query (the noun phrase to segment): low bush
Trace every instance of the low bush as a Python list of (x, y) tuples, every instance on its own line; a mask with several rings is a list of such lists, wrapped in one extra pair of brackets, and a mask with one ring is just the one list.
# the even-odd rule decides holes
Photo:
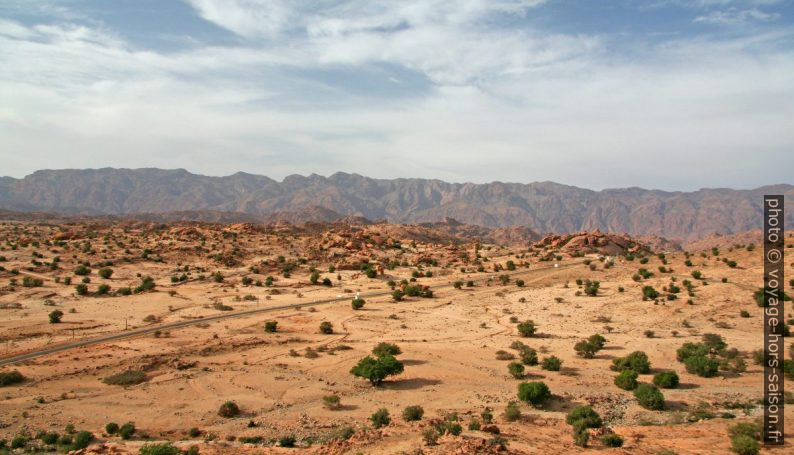
[(638, 373), (633, 370), (624, 370), (615, 378), (614, 382), (616, 386), (624, 390), (628, 390), (628, 391), (636, 389), (638, 386), (637, 377), (638, 379)]
[(656, 374), (653, 379), (653, 383), (657, 386), (663, 388), (676, 388), (679, 384), (679, 377), (675, 371), (665, 371)]
[(757, 455), (760, 451), (760, 446), (759, 442), (752, 438), (748, 436), (744, 435), (739, 435), (731, 438), (731, 451), (739, 455)]
[(72, 448), (78, 450), (83, 449), (89, 446), (93, 442), (95, 438), (93, 434), (87, 431), (81, 431), (76, 433), (73, 440)]
[(651, 410), (664, 410), (664, 397), (661, 391), (654, 386), (646, 384), (641, 384), (635, 389), (634, 394), (640, 405), (645, 408)]
[(541, 369), (548, 371), (560, 371), (562, 364), (562, 360), (553, 355), (543, 359), (541, 363)]
[(103, 379), (103, 383), (110, 385), (128, 386), (135, 385), (145, 382), (147, 378), (145, 373), (143, 371), (135, 370), (131, 370), (113, 375)]
[(520, 335), (524, 337), (530, 337), (536, 333), (537, 329), (533, 321), (529, 320), (522, 322), (517, 325), (517, 329)]
[(422, 419), (424, 412), (423, 407), (416, 405), (412, 406), (407, 406), (403, 411), (402, 416), (403, 420), (407, 422), (414, 421), (418, 421)]
[(717, 375), (720, 363), (718, 360), (700, 355), (688, 357), (684, 362), (687, 372), (703, 377), (713, 377)]
[(545, 383), (537, 381), (537, 382), (520, 383), (518, 387), (518, 398), (522, 401), (526, 402), (534, 406), (541, 406), (551, 398), (551, 391)]
[(118, 433), (122, 439), (127, 440), (131, 439), (136, 432), (136, 428), (133, 422), (127, 422), (120, 427)]
[(333, 334), (334, 331), (332, 323), (327, 321), (323, 321), (320, 325), (319, 327), (320, 333), (325, 334)]
[(520, 419), (522, 415), (518, 403), (511, 401), (506, 405), (504, 416), (506, 421), (511, 422), (515, 421)]
[(229, 418), (234, 417), (240, 414), (240, 410), (238, 406), (235, 402), (231, 401), (227, 401), (221, 405), (218, 411), (218, 415), (222, 417)]
[(519, 379), (523, 378), (525, 369), (523, 364), (518, 362), (511, 362), (508, 366), (508, 373), (516, 379)]
[(646, 354), (641, 351), (636, 351), (624, 357), (613, 359), (611, 370), (616, 371), (633, 370), (640, 374), (646, 374), (650, 372), (650, 363)]
[(5, 372), (0, 372), (0, 387), (7, 386), (23, 382), (25, 378), (19, 371), (15, 370), (11, 371)]
[(614, 447), (612, 448), (622, 447), (624, 441), (622, 437), (614, 433), (609, 433), (602, 436), (600, 440), (603, 445), (607, 447)]
[(178, 455), (182, 453), (178, 448), (174, 446), (169, 442), (165, 443), (155, 444), (147, 444), (141, 447), (139, 451), (139, 455)]
[(372, 423), (374, 428), (380, 428), (389, 425), (390, 421), (390, 416), (388, 410), (384, 408), (382, 408), (377, 411), (371, 415), (370, 419)]
[(330, 410), (338, 410), (341, 406), (341, 398), (337, 395), (329, 395), (323, 397), (323, 403), (326, 408)]

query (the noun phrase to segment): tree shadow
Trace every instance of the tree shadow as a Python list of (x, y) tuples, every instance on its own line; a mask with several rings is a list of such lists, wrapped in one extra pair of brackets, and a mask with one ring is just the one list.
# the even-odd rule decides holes
[(544, 405), (543, 409), (547, 411), (562, 412), (567, 412), (577, 406), (585, 405), (588, 403), (585, 403), (565, 398), (557, 395), (553, 395), (551, 400), (550, 400)]
[(529, 380), (544, 379), (546, 378), (546, 376), (542, 374), (528, 372), (527, 371), (522, 378), (523, 379)]
[(691, 383), (679, 383), (679, 385), (675, 388), (677, 389), (688, 390), (700, 388), (701, 386), (697, 384)]
[(335, 410), (340, 411), (351, 411), (356, 410), (360, 407), (359, 406), (350, 404), (343, 404), (338, 406)]
[(685, 411), (690, 409), (689, 404), (683, 401), (673, 400), (665, 400), (665, 411)]
[(422, 365), (427, 363), (428, 362), (424, 360), (412, 359), (409, 359), (405, 360), (400, 361), (406, 366), (411, 366)]
[(389, 382), (383, 384), (384, 388), (392, 390), (412, 390), (419, 389), (424, 387), (442, 384), (442, 381), (434, 379), (418, 378), (414, 378), (397, 381)]
[(618, 358), (619, 357), (607, 354), (601, 354), (593, 357), (593, 359), (612, 360), (616, 358)]
[(559, 372), (560, 375), (567, 376), (575, 377), (579, 376), (579, 368), (573, 367), (562, 367)]
[(625, 350), (625, 347), (619, 346), (605, 346), (601, 349), (604, 350)]

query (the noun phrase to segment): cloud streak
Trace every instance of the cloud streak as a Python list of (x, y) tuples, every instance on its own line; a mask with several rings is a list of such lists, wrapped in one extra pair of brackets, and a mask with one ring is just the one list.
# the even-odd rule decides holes
[[(0, 20), (0, 87), (4, 101), (0, 109), (0, 154), (7, 174), (18, 176), (39, 168), (122, 166), (182, 167), (213, 176), (243, 170), (279, 178), (292, 173), (351, 171), (378, 177), (415, 176), (461, 181), (517, 181), (552, 180), (595, 188), (630, 186), (689, 189), (705, 186), (751, 186), (791, 180), (784, 170), (794, 168), (790, 152), (794, 136), (789, 124), (794, 115), (794, 57), (791, 27), (784, 24), (747, 34), (680, 36), (653, 42), (626, 42), (624, 37), (606, 33), (570, 33), (539, 26), (531, 20), (553, 5), (538, 1), (383, 2), (317, 2), (311, 11), (300, 6), (301, 2), (190, 0), (197, 16), (234, 33), (240, 40), (232, 44), (201, 43), (173, 51), (141, 46), (99, 21), (82, 22), (62, 14), (48, 21)], [(703, 7), (732, 7), (727, 2)]]

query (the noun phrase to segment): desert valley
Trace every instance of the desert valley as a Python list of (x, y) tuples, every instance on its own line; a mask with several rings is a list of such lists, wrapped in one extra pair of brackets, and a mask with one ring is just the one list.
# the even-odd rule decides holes
[[(708, 238), (690, 245), (598, 231), (542, 236), (528, 230), (477, 227), (453, 222), (404, 225), (372, 222), (354, 217), (323, 223), (226, 224), (56, 217), (18, 217), (9, 212), (0, 226), (0, 375), (0, 451), (17, 453), (56, 450), (80, 453), (198, 453), (437, 454), (500, 453), (532, 454), (606, 452), (661, 455), (730, 453), (734, 444), (756, 445), (763, 379), (762, 309), (756, 301), (764, 263), (759, 233)], [(790, 444), (762, 453), (791, 453)], [(791, 252), (794, 236), (789, 232), (786, 242)]]

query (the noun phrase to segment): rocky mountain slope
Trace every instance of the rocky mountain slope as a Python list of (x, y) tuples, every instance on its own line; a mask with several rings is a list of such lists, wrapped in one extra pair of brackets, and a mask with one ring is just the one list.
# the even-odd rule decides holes
[[(294, 222), (307, 218), (312, 221), (329, 221), (350, 215), (398, 223), (437, 222), (449, 217), (464, 223), (489, 227), (523, 226), (533, 231), (562, 233), (598, 229), (609, 232), (625, 232), (635, 235), (653, 235), (682, 240), (691, 240), (714, 233), (730, 234), (760, 227), (763, 194), (785, 194), (790, 208), (794, 198), (794, 185), (773, 185), (750, 190), (704, 189), (692, 192), (671, 192), (633, 188), (596, 191), (547, 182), (525, 184), (496, 182), (484, 184), (457, 183), (420, 179), (374, 179), (354, 174), (337, 173), (328, 177), (291, 175), (279, 182), (267, 177), (243, 173), (222, 177), (196, 175), (183, 170), (139, 169), (106, 169), (81, 170), (42, 170), (20, 179), (0, 177), (0, 209), (91, 214), (124, 214), (181, 212), (184, 217), (192, 212), (235, 212), (266, 221), (283, 220)], [(788, 210), (786, 221), (794, 224), (794, 211)], [(240, 215), (247, 222), (252, 218)]]

